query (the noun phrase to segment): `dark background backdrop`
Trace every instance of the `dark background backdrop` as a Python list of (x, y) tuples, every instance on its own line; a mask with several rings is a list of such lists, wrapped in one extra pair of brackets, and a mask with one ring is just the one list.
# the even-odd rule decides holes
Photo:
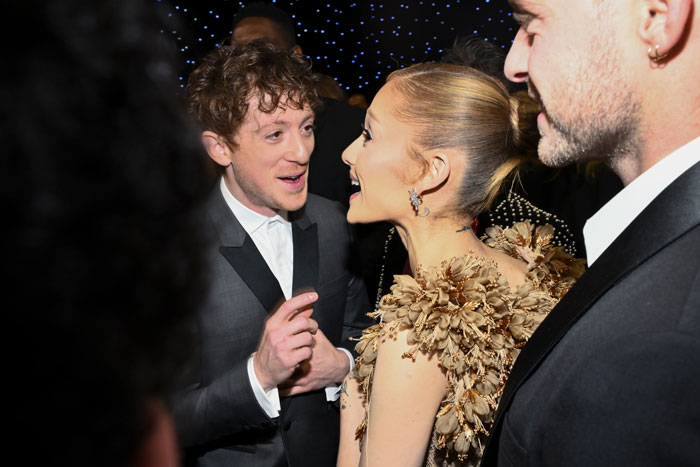
[[(290, 14), (295, 22), (298, 42), (304, 53), (312, 59), (315, 71), (331, 75), (348, 94), (362, 93), (370, 100), (382, 85), (388, 73), (398, 68), (418, 62), (439, 60), (459, 32), (475, 34), (507, 50), (517, 30), (506, 0), (387, 0), (341, 1), (283, 0), (271, 2)], [(205, 53), (220, 44), (230, 36), (233, 14), (251, 1), (213, 0), (170, 0), (170, 4), (159, 0), (150, 0), (159, 2), (178, 26), (162, 31), (176, 41), (182, 60), (180, 79), (183, 87), (189, 73)]]

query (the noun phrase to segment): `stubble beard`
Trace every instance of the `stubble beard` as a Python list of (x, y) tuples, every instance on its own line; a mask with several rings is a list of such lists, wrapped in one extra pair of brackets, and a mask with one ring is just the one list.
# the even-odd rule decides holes
[[(543, 103), (544, 109), (549, 125), (539, 142), (538, 153), (543, 163), (552, 167), (562, 167), (573, 163), (601, 160), (613, 169), (640, 155), (642, 140), (640, 130), (641, 103), (630, 85), (625, 81), (623, 71), (619, 67), (620, 61), (615, 53), (614, 39), (610, 33), (601, 32), (601, 37), (607, 37), (604, 44), (597, 44), (596, 49), (587, 51), (586, 59), (581, 61), (557, 82), (553, 83), (552, 92)], [(539, 94), (535, 87), (530, 93)]]

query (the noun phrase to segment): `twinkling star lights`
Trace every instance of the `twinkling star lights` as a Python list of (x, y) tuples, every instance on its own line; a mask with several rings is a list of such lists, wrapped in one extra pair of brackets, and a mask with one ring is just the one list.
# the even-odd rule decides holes
[[(428, 0), (338, 1), (282, 0), (270, 2), (289, 13), (295, 24), (298, 42), (306, 56), (311, 58), (315, 71), (332, 76), (348, 94), (359, 92), (371, 99), (391, 71), (417, 62), (438, 60), (451, 44), (458, 33), (473, 33), (504, 48), (508, 48), (517, 30), (506, 0)], [(181, 77), (183, 86), (189, 72), (207, 51), (221, 44), (230, 36), (233, 15), (251, 1), (215, 0), (170, 0), (170, 4), (160, 0), (150, 0), (162, 3), (168, 14), (185, 27), (163, 31), (175, 40), (183, 62)]]

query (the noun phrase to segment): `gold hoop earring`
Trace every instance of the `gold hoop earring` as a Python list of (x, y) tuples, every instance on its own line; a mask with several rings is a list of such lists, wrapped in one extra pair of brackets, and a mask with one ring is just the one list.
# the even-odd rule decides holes
[(658, 50), (660, 46), (658, 43), (654, 48), (650, 47), (649, 46), (648, 53), (648, 58), (654, 62), (658, 62), (664, 59), (668, 56), (669, 53), (667, 52), (663, 54), (659, 55), (659, 54)]

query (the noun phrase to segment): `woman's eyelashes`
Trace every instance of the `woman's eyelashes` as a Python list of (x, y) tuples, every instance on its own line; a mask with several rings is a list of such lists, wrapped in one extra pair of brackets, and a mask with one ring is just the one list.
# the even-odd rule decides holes
[(369, 129), (362, 124), (361, 123), (363, 142), (363, 144), (372, 140), (372, 135)]

